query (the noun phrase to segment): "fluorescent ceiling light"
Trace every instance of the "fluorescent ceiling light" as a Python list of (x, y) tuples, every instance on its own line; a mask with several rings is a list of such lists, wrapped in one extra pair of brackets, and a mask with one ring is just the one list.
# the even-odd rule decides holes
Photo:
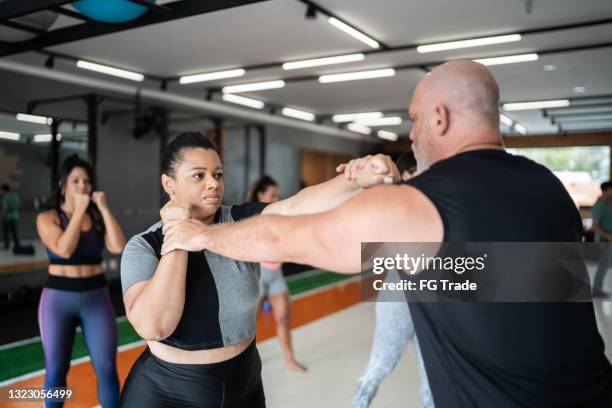
[(507, 116), (503, 114), (501, 114), (499, 115), (500, 119), (500, 122), (509, 127), (512, 127), (514, 123), (514, 121), (510, 118)]
[(119, 77), (139, 82), (144, 80), (144, 75), (139, 73), (134, 72), (116, 68), (103, 65), (81, 60), (78, 60), (76, 64), (79, 68), (90, 70), (105, 74)]
[(368, 36), (352, 27), (337, 19), (333, 17), (329, 17), (328, 21), (331, 25), (344, 32), (350, 35), (360, 41), (364, 43), (372, 48), (377, 49), (380, 47), (380, 44), (376, 41)]
[(448, 50), (481, 46), (495, 44), (505, 43), (518, 41), (522, 38), (520, 34), (512, 34), (510, 35), (497, 36), (491, 37), (487, 37), (465, 40), (446, 42), (417, 46), (417, 53), (425, 53)]
[(223, 87), (222, 91), (225, 93), (237, 93), (257, 91), (271, 89), (276, 89), (285, 87), (285, 82), (282, 80), (273, 80), (275, 81), (270, 81), (253, 83), (234, 85)]
[(509, 103), (503, 104), (503, 109), (509, 111), (539, 109), (549, 108), (566, 107), (570, 105), (570, 101), (566, 99), (562, 100), (551, 100), (545, 101), (523, 102)]
[(403, 122), (401, 117), (382, 117), (380, 118), (366, 118), (356, 119), (355, 122), (363, 125), (370, 126), (386, 126), (399, 125)]
[(51, 124), (52, 120), (53, 119), (42, 116), (26, 114), (19, 113), (16, 115), (16, 119), (20, 121), (23, 121), (27, 122), (40, 124), (47, 125)]
[(264, 102), (254, 99), (244, 97), (231, 94), (225, 93), (222, 95), (222, 99), (227, 102), (233, 103), (257, 109), (261, 109), (265, 106)]
[(337, 122), (335, 123), (350, 122), (360, 119), (365, 118), (379, 118), (383, 117), (383, 112), (364, 112), (362, 113), (354, 113), (336, 114), (332, 116), (332, 121)]
[(526, 135), (528, 132), (527, 128), (524, 126), (518, 123), (517, 122), (514, 126), (514, 129), (518, 132), (523, 135)]
[(526, 62), (535, 61), (539, 58), (538, 54), (533, 53), (531, 54), (525, 54), (508, 56), (496, 57), (480, 59), (475, 59), (474, 61), (482, 64), (488, 66), (507, 64), (514, 63)]
[(355, 54), (351, 54), (345, 55), (311, 59), (289, 62), (284, 63), (281, 67), (285, 70), (289, 70), (313, 67), (345, 63), (365, 60), (365, 55), (361, 53), (357, 53)]
[(286, 107), (282, 109), (281, 114), (285, 116), (299, 119), (307, 121), (313, 121), (315, 120), (315, 116), (313, 113), (291, 108)]
[(20, 134), (11, 132), (0, 131), (0, 139), (3, 139), (15, 141), (19, 141), (20, 139)]
[(574, 92), (577, 93), (582, 93), (586, 92), (586, 88), (583, 86), (575, 86), (573, 89)]
[(367, 126), (356, 123), (349, 123), (347, 126), (348, 129), (354, 132), (366, 135), (368, 135), (371, 133), (371, 129)]
[[(38, 135), (34, 135), (34, 142), (37, 143), (44, 143), (51, 142), (52, 140), (52, 135), (50, 134), (36, 134)], [(61, 141), (62, 137), (61, 133), (57, 133), (57, 141)]]
[(377, 133), (377, 134), (379, 138), (391, 141), (397, 141), (398, 137), (399, 136), (395, 133), (389, 131), (383, 130), (379, 130)]
[(367, 79), (376, 78), (389, 77), (395, 75), (395, 70), (391, 68), (385, 69), (365, 71), (345, 73), (325, 75), (321, 75), (319, 78), (319, 82), (324, 83), (328, 83)]
[(200, 82), (210, 81), (220, 79), (239, 77), (245, 75), (246, 71), (243, 69), (235, 69), (231, 70), (220, 71), (200, 74), (183, 76), (179, 78), (179, 84), (188, 84)]

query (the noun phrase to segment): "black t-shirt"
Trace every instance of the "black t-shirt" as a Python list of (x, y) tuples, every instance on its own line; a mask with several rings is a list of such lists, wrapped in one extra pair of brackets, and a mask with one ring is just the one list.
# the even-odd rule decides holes
[[(436, 407), (612, 407), (612, 369), (604, 353), (604, 344), (598, 332), (592, 302), (560, 303), (507, 303), (411, 302), (410, 307)], [(445, 242), (575, 242), (581, 240), (582, 230), (580, 215), (560, 181), (546, 168), (528, 159), (496, 150), (481, 150), (463, 153), (437, 163), (420, 175), (406, 182), (424, 193), (436, 207), (443, 221)]]

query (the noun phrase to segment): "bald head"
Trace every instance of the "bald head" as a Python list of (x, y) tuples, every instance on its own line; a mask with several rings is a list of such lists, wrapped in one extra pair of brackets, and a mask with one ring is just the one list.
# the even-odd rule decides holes
[(410, 107), (410, 113), (414, 123), (410, 136), (414, 143), (413, 148), (421, 169), (427, 168), (434, 162), (448, 157), (470, 146), (491, 143), (501, 144), (501, 136), (499, 132), (499, 88), (493, 76), (485, 66), (470, 60), (455, 60), (441, 65), (432, 70), (419, 84), (415, 90)]
[(483, 65), (470, 60), (456, 60), (444, 64), (436, 68), (419, 84), (420, 89), (432, 103), (445, 103), (451, 114), (474, 117), (479, 117), (481, 121), (487, 121), (484, 123), (480, 122), (479, 125), (489, 125), (497, 130), (499, 123), (498, 105), (499, 101), (499, 88), (490, 71)]

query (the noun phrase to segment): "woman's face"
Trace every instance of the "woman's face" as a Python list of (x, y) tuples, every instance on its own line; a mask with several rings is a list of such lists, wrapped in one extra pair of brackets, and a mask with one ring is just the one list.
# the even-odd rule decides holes
[(272, 203), (278, 201), (278, 187), (276, 186), (268, 186), (266, 190), (263, 192), (258, 193), (258, 200), (259, 202), (268, 203)]
[(191, 205), (192, 218), (203, 219), (214, 215), (220, 206), (223, 198), (224, 190), (223, 171), (220, 158), (213, 149), (195, 148), (189, 148), (182, 151), (183, 160), (175, 171), (174, 178), (161, 178), (165, 188), (173, 200)]
[(66, 200), (71, 200), (77, 194), (85, 194), (90, 195), (92, 191), (92, 187), (91, 182), (87, 173), (82, 167), (74, 167), (66, 179), (62, 186), (63, 193)]

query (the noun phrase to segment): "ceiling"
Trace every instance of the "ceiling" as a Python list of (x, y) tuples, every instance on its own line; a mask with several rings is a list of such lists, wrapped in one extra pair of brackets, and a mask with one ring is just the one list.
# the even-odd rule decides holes
[[(367, 51), (367, 46), (328, 24), (322, 12), (313, 20), (305, 18), (306, 3), (298, 0), (270, 0), (127, 30), (49, 47), (47, 51), (140, 72), (156, 78), (142, 85), (159, 89), (158, 78), (170, 78), (167, 91), (204, 99), (207, 90), (227, 85), (287, 78), (287, 87), (243, 94), (278, 107), (289, 106), (313, 112), (329, 124), (325, 117), (335, 113), (375, 111), (406, 111), (414, 88), (427, 72), (417, 65), (430, 69), (441, 62), (455, 58), (473, 58), (538, 52), (538, 61), (494, 66), (490, 68), (500, 86), (502, 102), (512, 102), (570, 98), (569, 113), (575, 104), (599, 105), (608, 100), (593, 97), (612, 94), (612, 45), (580, 50), (581, 47), (610, 42), (612, 38), (612, 23), (551, 31), (528, 33), (518, 42), (423, 54), (419, 54), (413, 49), (367, 54), (364, 61), (284, 72), (278, 65), (267, 68), (250, 70), (241, 78), (186, 85), (180, 85), (173, 79), (182, 75)], [(612, 18), (612, 0), (533, 0), (531, 14), (526, 11), (527, 0), (464, 0), (451, 2), (440, 0), (316, 0), (318, 5), (389, 47), (395, 47), (537, 30), (550, 27)], [(607, 115), (577, 117), (569, 121), (552, 119), (542, 110), (506, 112), (512, 119), (525, 126), (530, 134), (537, 134), (612, 129), (612, 98)], [(403, 66), (416, 66), (399, 70), (394, 77), (321, 85), (315, 78), (324, 74)], [(73, 61), (57, 59), (54, 69), (115, 81), (127, 81), (75, 68)], [(31, 51), (2, 58), (42, 66), (47, 56)], [(78, 21), (61, 15), (51, 30), (68, 27)], [(384, 128), (405, 135), (411, 126), (405, 121), (401, 126), (391, 126)], [(224, 104), (217, 93), (212, 99)], [(504, 131), (516, 135), (514, 130), (504, 127)], [(554, 70), (545, 70), (544, 66), (554, 66)]]

